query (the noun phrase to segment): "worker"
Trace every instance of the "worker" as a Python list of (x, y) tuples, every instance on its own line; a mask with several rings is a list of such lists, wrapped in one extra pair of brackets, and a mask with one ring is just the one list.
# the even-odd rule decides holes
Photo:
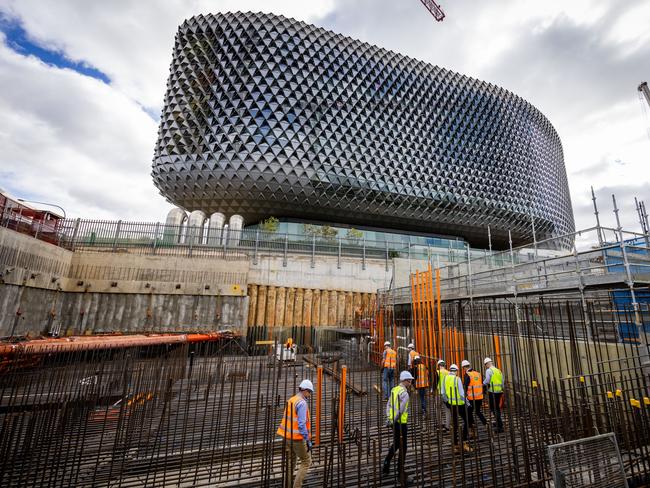
[(415, 373), (415, 386), (419, 396), (422, 414), (426, 417), (427, 413), (427, 406), (426, 393), (429, 387), (429, 373), (427, 368), (420, 356), (416, 356), (413, 361)]
[(395, 379), (395, 372), (397, 365), (397, 352), (391, 348), (391, 343), (387, 340), (384, 344), (384, 350), (382, 358), (382, 377), (383, 383), (384, 401), (388, 400), (389, 392), (392, 390)]
[(397, 450), (398, 452), (398, 475), (402, 486), (413, 484), (404, 470), (404, 463), (407, 447), (407, 427), (409, 400), (410, 398), (408, 390), (411, 385), (414, 378), (408, 371), (402, 371), (399, 378), (400, 384), (393, 388), (386, 407), (386, 413), (388, 420), (388, 424), (393, 430), (393, 442), (383, 463), (382, 475), (388, 475), (390, 471), (390, 463)]
[(483, 425), (487, 425), (487, 421), (482, 412), (483, 391), (482, 374), (471, 367), (471, 363), (467, 360), (463, 360), (461, 364), (464, 373), (463, 382), (469, 404), (467, 413), (470, 430), (474, 427), (474, 415), (478, 416)]
[(483, 384), (487, 389), (489, 406), (490, 410), (496, 419), (496, 432), (500, 433), (504, 431), (501, 415), (501, 402), (504, 389), (503, 374), (499, 369), (494, 366), (491, 358), (487, 357), (483, 361), (486, 369), (485, 377)]
[[(284, 476), (284, 488), (300, 488), (307, 474), (312, 463), (311, 454), (312, 443), (311, 438), (310, 411), (307, 402), (314, 390), (314, 386), (310, 380), (305, 379), (300, 383), (297, 394), (290, 398), (287, 402), (277, 434), (285, 439), (285, 454), (287, 461)], [(293, 484), (291, 484), (294, 468), (296, 464), (296, 459), (300, 462)]]
[(288, 350), (292, 348), (293, 344), (293, 340), (290, 336), (287, 341), (285, 346)]
[(458, 376), (458, 365), (452, 364), (449, 369), (449, 372), (444, 379), (444, 387), (442, 397), (445, 404), (450, 411), (453, 425), (452, 429), (453, 443), (453, 448), (455, 453), (461, 452), (461, 448), (459, 445), (459, 424), (458, 417), (462, 418), (463, 422), (462, 433), (462, 449), (467, 452), (473, 451), (468, 442), (468, 424), (465, 392), (461, 380)]
[[(437, 379), (436, 383), (439, 396), (441, 400), (441, 406), (445, 404), (442, 400), (442, 395), (444, 387), (444, 381), (449, 372), (446, 368), (446, 362), (440, 358), (437, 362)], [(451, 416), (450, 412), (448, 408), (442, 408), (443, 423), (442, 427), (445, 432), (449, 432), (450, 424), (451, 420)]]
[(420, 354), (415, 351), (415, 345), (411, 342), (407, 347), (409, 351), (407, 362), (407, 364), (408, 368), (412, 375), (414, 375), (414, 368), (413, 361), (415, 357), (420, 356), (418, 355)]

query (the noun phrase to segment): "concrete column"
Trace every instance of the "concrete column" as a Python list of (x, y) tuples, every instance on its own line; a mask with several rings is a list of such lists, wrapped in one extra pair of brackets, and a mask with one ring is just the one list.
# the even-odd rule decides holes
[(234, 247), (238, 246), (241, 237), (242, 231), (244, 224), (244, 220), (242, 216), (235, 214), (230, 217), (229, 224), (228, 247)]
[(257, 306), (256, 317), (256, 325), (261, 326), (266, 325), (265, 316), (266, 309), (267, 287), (261, 284), (258, 288)]
[(347, 292), (345, 295), (345, 327), (352, 327), (354, 320), (354, 309), (352, 306), (353, 297), (352, 296), (352, 292)]
[(346, 318), (346, 313), (345, 315), (346, 307), (346, 293), (342, 291), (338, 292), (337, 316), (336, 325), (339, 326), (344, 326)]
[(267, 291), (266, 312), (266, 323), (270, 328), (274, 327), (275, 323), (275, 318), (276, 296), (276, 286), (269, 286)]
[(320, 318), (321, 296), (321, 290), (313, 290), (312, 299), (312, 318), (311, 316), (313, 326), (320, 326)]
[(276, 299), (275, 322), (275, 327), (285, 327), (285, 319), (286, 297), (286, 288), (282, 287), (278, 287), (276, 290)]
[(304, 326), (303, 311), (304, 294), (305, 290), (301, 288), (296, 289), (294, 312), (294, 325), (299, 326)]
[(332, 289), (329, 293), (328, 316), (327, 325), (332, 326), (336, 325), (337, 319), (338, 294), (338, 293)]
[(286, 303), (285, 322), (285, 326), (290, 327), (294, 326), (294, 304), (296, 291), (294, 288), (290, 288), (287, 290)]
[(207, 246), (217, 247), (222, 244), (222, 239), (223, 229), (225, 222), (225, 214), (218, 212), (212, 213), (209, 219), (208, 230)]
[(257, 285), (248, 285), (248, 291), (249, 299), (248, 312), (247, 327), (253, 327), (256, 323), (256, 313), (258, 289)]
[(312, 324), (312, 302), (313, 292), (310, 288), (304, 291), (303, 312), (303, 322), (306, 327), (310, 327)]
[(321, 296), (320, 300), (319, 325), (322, 326), (326, 326), (328, 323), (329, 299), (329, 290), (321, 290)]

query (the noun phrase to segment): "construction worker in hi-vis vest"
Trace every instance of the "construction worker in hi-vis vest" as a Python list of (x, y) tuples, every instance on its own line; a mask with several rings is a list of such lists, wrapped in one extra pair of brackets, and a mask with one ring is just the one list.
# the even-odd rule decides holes
[(408, 390), (411, 385), (414, 378), (407, 370), (400, 373), (400, 384), (393, 388), (386, 406), (387, 423), (393, 430), (393, 442), (383, 463), (382, 475), (387, 476), (390, 471), (390, 463), (396, 452), (398, 452), (398, 480), (403, 487), (412, 483), (404, 470), (404, 463), (407, 447), (407, 432), (408, 410), (410, 396)]
[[(300, 383), (298, 393), (289, 399), (285, 407), (284, 412), (277, 434), (284, 438), (285, 448), (285, 457), (286, 461), (283, 479), (285, 488), (300, 488), (312, 464), (311, 451), (312, 446), (311, 435), (310, 413), (307, 401), (315, 390), (311, 381), (305, 379)], [(292, 484), (293, 473), (297, 458), (299, 462), (298, 469)]]

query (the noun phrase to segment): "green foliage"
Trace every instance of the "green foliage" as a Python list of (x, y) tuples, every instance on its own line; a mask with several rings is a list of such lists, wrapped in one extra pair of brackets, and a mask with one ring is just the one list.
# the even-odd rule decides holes
[(309, 236), (319, 236), (320, 234), (320, 230), (318, 226), (310, 224), (303, 224), (303, 231), (304, 235)]
[(364, 237), (363, 236), (363, 232), (359, 230), (354, 228), (349, 228), (346, 234), (346, 238), (352, 240), (359, 240)]
[(400, 256), (400, 255), (399, 251), (395, 250), (389, 250), (388, 254), (389, 258), (399, 258)]
[(266, 219), (262, 221), (259, 225), (260, 230), (264, 232), (274, 233), (278, 231), (280, 220), (275, 217), (271, 216)]
[(320, 235), (324, 238), (330, 240), (332, 240), (336, 238), (338, 234), (338, 231), (334, 228), (330, 226), (327, 225), (320, 228)]
[(304, 235), (311, 237), (320, 237), (324, 238), (328, 240), (332, 240), (336, 238), (339, 232), (334, 228), (328, 225), (324, 226), (320, 226), (309, 224), (303, 224), (303, 231)]

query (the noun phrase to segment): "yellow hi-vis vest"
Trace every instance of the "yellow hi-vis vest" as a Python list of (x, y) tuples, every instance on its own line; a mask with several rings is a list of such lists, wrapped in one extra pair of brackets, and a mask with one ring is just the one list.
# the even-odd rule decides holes
[(449, 375), (449, 371), (443, 367), (439, 370), (438, 375), (439, 373), (438, 384), (438, 389), (440, 393), (442, 393), (445, 386), (444, 387), (445, 382), (445, 378)]
[(488, 392), (499, 393), (503, 392), (503, 376), (502, 371), (493, 366), (488, 369), (492, 371), (492, 373), (488, 387)]
[(390, 421), (402, 424), (406, 424), (408, 417), (408, 410), (409, 400), (407, 400), (405, 410), (396, 421), (394, 418), (400, 407), (400, 401), (399, 397), (402, 392), (406, 392), (408, 393), (405, 387), (401, 385), (398, 385), (391, 390), (391, 395), (389, 400), (390, 404), (388, 417)]
[[(297, 404), (301, 401), (306, 401), (302, 396), (297, 394), (290, 398), (287, 402), (281, 422), (276, 434), (281, 436), (289, 440), (304, 440), (302, 435), (299, 430), (297, 411)], [(310, 414), (308, 405), (307, 404), (306, 419), (306, 427), (309, 434), (311, 436)]]
[(451, 374), (447, 374), (445, 378), (444, 385), (448, 403), (451, 405), (462, 405), (465, 403), (465, 399), (461, 397), (458, 387), (458, 382), (460, 379), (456, 376)]
[(428, 372), (425, 364), (417, 364), (417, 377), (415, 386), (419, 389), (420, 388), (429, 388), (429, 383)]
[(481, 374), (477, 371), (468, 371), (467, 374), (470, 379), (469, 385), (467, 389), (467, 400), (478, 400), (483, 399), (483, 386)]

